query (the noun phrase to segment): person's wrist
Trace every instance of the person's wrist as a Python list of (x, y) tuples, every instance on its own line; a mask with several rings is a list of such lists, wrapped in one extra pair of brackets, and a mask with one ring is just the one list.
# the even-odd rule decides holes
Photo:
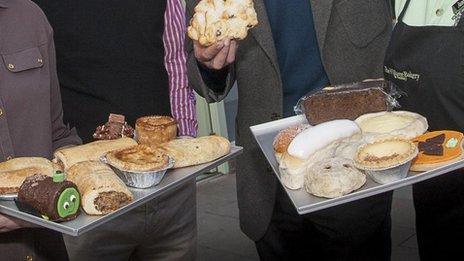
[(197, 64), (200, 70), (200, 71), (204, 71), (215, 74), (221, 74), (228, 73), (229, 65), (227, 65), (220, 69), (216, 69), (208, 67), (207, 65), (197, 60)]

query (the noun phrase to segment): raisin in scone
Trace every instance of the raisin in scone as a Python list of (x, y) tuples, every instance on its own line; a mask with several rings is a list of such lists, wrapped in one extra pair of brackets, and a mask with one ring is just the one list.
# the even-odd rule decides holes
[(188, 34), (190, 38), (197, 41), (204, 46), (209, 46), (227, 37), (234, 39), (242, 40), (247, 36), (248, 30), (252, 28), (258, 24), (257, 15), (255, 11), (253, 1), (251, 0), (201, 0), (195, 8), (195, 13), (188, 28)]

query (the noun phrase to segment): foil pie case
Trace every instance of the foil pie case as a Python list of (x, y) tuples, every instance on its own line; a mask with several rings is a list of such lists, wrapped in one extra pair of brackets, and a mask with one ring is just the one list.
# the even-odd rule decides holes
[(101, 157), (101, 161), (109, 165), (114, 171), (118, 176), (127, 186), (137, 188), (147, 188), (158, 185), (162, 180), (168, 169), (172, 168), (174, 164), (174, 160), (169, 156), (169, 163), (165, 168), (157, 170), (152, 171), (140, 172), (136, 172), (132, 171), (122, 170), (114, 166), (107, 161), (106, 156)]
[(417, 146), (413, 154), (407, 159), (401, 162), (396, 165), (385, 168), (378, 169), (372, 168), (367, 168), (355, 163), (356, 167), (364, 171), (376, 182), (380, 184), (386, 184), (403, 179), (407, 177), (413, 160), (417, 156), (418, 152)]

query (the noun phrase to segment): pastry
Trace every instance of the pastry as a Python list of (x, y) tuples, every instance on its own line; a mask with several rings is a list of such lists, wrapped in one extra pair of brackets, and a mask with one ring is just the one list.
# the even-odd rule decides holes
[(178, 139), (170, 141), (161, 145), (159, 149), (169, 156), (174, 160), (174, 164), (173, 168), (178, 168), (201, 164), (215, 160), (230, 153), (230, 142), (226, 139), (222, 137), (214, 135), (196, 138), (186, 139)]
[(96, 141), (82, 145), (78, 146), (71, 147), (59, 150), (54, 153), (54, 162), (59, 163), (63, 168), (65, 170), (80, 162), (91, 161), (98, 161), (103, 156), (107, 153), (114, 150), (127, 148), (138, 144), (136, 141), (130, 138), (121, 138), (114, 140), (104, 140)]
[(106, 155), (106, 159), (109, 164), (121, 170), (135, 172), (142, 172), (159, 170), (163, 169), (167, 167), (169, 163), (169, 157), (163, 153), (156, 149), (143, 145), (137, 145), (135, 146), (110, 152)]
[(108, 122), (103, 125), (97, 127), (96, 131), (93, 135), (94, 138), (98, 140), (111, 140), (120, 138), (125, 137), (134, 138), (134, 130), (125, 120), (125, 116), (117, 114), (110, 114), (109, 117)]
[(415, 139), (414, 142), (418, 145), (419, 153), (411, 167), (411, 171), (426, 171), (450, 164), (464, 158), (462, 145), (463, 137), (463, 133), (455, 131), (444, 130), (440, 131), (429, 132)]
[(300, 189), (304, 184), (304, 176), (306, 169), (316, 162), (320, 161), (324, 159), (333, 157), (335, 151), (338, 145), (344, 140), (359, 139), (361, 132), (358, 126), (353, 121), (345, 120), (336, 120), (317, 125), (307, 129), (298, 134), (291, 142), (286, 152), (283, 153), (279, 167), (280, 171), (280, 177), (283, 184), (290, 189)]
[(301, 124), (297, 126), (290, 127), (279, 132), (274, 139), (273, 144), (273, 146), (276, 158), (279, 163), (283, 153), (287, 151), (287, 149), (291, 142), (296, 136), (298, 134), (309, 127), (311, 127), (307, 124)]
[(133, 200), (133, 196), (126, 186), (117, 176), (109, 166), (103, 163), (96, 161), (87, 161), (78, 163), (69, 168), (67, 172), (67, 178), (76, 184), (81, 194), (81, 204), (84, 211), (90, 215), (104, 215), (112, 212), (128, 204)]
[(307, 192), (319, 197), (330, 198), (336, 198), (350, 193), (358, 189), (364, 185), (366, 181), (366, 176), (355, 167), (352, 160), (341, 158), (329, 158), (316, 163), (309, 169), (305, 177), (305, 187)]
[(418, 150), (415, 144), (408, 140), (400, 138), (391, 138), (383, 140), (379, 140), (373, 143), (365, 144), (359, 148), (355, 159), (357, 166), (363, 169), (381, 170), (397, 166), (413, 159), (418, 154)]
[(147, 116), (137, 119), (136, 124), (136, 133), (139, 144), (142, 144), (155, 147), (163, 143), (167, 142), (176, 138), (177, 132), (177, 122), (173, 118), (166, 116)]
[(418, 155), (418, 150), (415, 144), (409, 140), (401, 139), (403, 138), (393, 137), (394, 138), (382, 139), (363, 145), (359, 148), (355, 160), (355, 165), (358, 169), (365, 170), (368, 175), (376, 182), (381, 184), (385, 184), (405, 178), (409, 171), (412, 160)]
[(44, 218), (51, 221), (59, 221), (57, 222), (68, 221), (74, 219), (77, 217), (80, 205), (80, 195), (75, 184), (65, 179), (64, 173), (58, 172), (52, 177), (40, 174), (36, 174), (27, 178), (22, 184), (18, 193), (18, 201), (22, 204), (26, 204), (34, 209)]
[(342, 141), (339, 146), (338, 145), (335, 151), (334, 156), (334, 157), (343, 158), (347, 159), (354, 160), (355, 157), (358, 149), (360, 146), (366, 143), (365, 138), (361, 136), (359, 137), (354, 138), (356, 139), (351, 139)]
[(40, 173), (49, 176), (53, 175), (53, 171), (54, 171), (52, 163), (48, 159), (37, 157), (19, 157), (0, 163), (0, 194), (6, 194), (17, 193), (21, 185), (27, 177)]
[(303, 110), (310, 125), (314, 125), (333, 120), (342, 119), (354, 120), (361, 115), (368, 113), (384, 111), (391, 109), (389, 97), (385, 91), (386, 81), (373, 81), (371, 82), (363, 82), (354, 84), (349, 86), (337, 87), (328, 87), (303, 98), (302, 104)]
[[(365, 135), (378, 136), (378, 135), (391, 136), (400, 136), (406, 139), (412, 139), (425, 133), (428, 128), (428, 124), (426, 118), (416, 113), (405, 111), (396, 111), (392, 112), (383, 112), (367, 114), (361, 116), (355, 120)], [(374, 138), (378, 140), (378, 137)]]
[(192, 39), (197, 41), (204, 46), (209, 46), (219, 41), (228, 37), (234, 39), (242, 40), (247, 36), (248, 30), (252, 28), (258, 24), (257, 15), (255, 11), (253, 1), (251, 0), (201, 0), (194, 9), (195, 13), (193, 17), (190, 21), (190, 25), (188, 28), (188, 36)]

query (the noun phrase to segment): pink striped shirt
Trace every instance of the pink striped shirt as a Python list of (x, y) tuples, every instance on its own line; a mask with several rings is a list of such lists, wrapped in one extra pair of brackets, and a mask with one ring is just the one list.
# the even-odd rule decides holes
[(197, 134), (197, 129), (198, 125), (196, 117), (196, 100), (193, 90), (189, 87), (187, 75), (187, 54), (184, 47), (186, 29), (185, 10), (180, 0), (167, 0), (167, 4), (164, 18), (165, 24), (165, 30), (163, 36), (163, 41), (165, 49), (165, 66), (168, 74), (170, 95), (171, 110), (172, 116), (178, 121), (178, 136), (190, 136), (195, 137)]

